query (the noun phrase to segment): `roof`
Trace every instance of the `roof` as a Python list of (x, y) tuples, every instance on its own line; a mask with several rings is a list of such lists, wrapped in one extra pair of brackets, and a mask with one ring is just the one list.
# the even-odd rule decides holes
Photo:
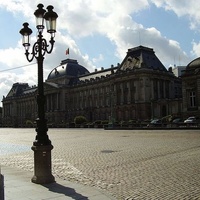
[(79, 81), (83, 81), (90, 80), (94, 79), (108, 76), (116, 72), (116, 71), (118, 67), (112, 67), (107, 69), (103, 69), (100, 71), (98, 71), (85, 75), (79, 77)]
[(11, 89), (7, 95), (6, 98), (18, 97), (24, 95), (26, 95), (36, 92), (37, 88), (36, 86), (30, 87), (29, 87), (28, 83), (14, 83)]
[(129, 49), (125, 58), (122, 62), (120, 69), (121, 70), (131, 69), (136, 68), (143, 68), (157, 70), (166, 72), (167, 70), (165, 67), (157, 57), (155, 54), (155, 53), (152, 48), (150, 48), (142, 46), (140, 46), (133, 48)]
[(60, 65), (56, 67), (52, 70), (48, 76), (47, 80), (58, 78), (62, 77), (63, 76), (70, 78), (72, 78), (89, 73), (89, 71), (84, 67), (78, 64), (77, 60), (69, 59), (65, 59), (67, 60), (63, 60)]
[(183, 76), (187, 76), (192, 75), (200, 74), (200, 57), (198, 58), (197, 58), (190, 62), (187, 66), (185, 71), (184, 72)]
[(28, 88), (29, 88), (29, 87), (28, 83), (14, 83), (11, 89), (7, 95), (6, 97), (21, 96), (19, 95), (23, 94), (24, 90)]
[(187, 68), (200, 68), (200, 57), (198, 58), (197, 58), (190, 62), (187, 66)]

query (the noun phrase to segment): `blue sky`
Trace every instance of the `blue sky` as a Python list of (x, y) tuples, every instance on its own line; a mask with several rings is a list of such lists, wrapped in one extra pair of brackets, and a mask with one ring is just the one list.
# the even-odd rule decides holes
[(141, 12), (137, 15), (133, 16), (134, 20), (139, 23), (143, 24), (143, 26), (148, 27), (154, 27), (161, 32), (164, 37), (175, 40), (179, 43), (181, 48), (189, 55), (192, 48), (192, 44), (191, 41), (193, 40), (197, 42), (199, 41), (199, 31), (197, 31), (189, 29), (189, 27), (190, 21), (188, 17), (182, 16), (184, 17), (179, 17), (171, 10), (166, 10), (163, 8), (159, 8), (157, 7), (153, 4), (151, 4), (150, 9), (145, 10)]
[[(79, 63), (87, 68), (91, 72), (102, 67), (107, 68), (122, 62), (128, 49), (141, 45), (153, 48), (157, 56), (165, 66), (167, 68), (174, 65), (186, 65), (195, 58), (200, 56), (200, 0), (167, 0), (125, 0), (121, 1), (117, 0), (60, 0), (59, 3), (55, 0), (8, 0), (6, 1), (0, 0), (0, 22), (1, 26), (0, 35), (0, 97), (6, 96), (13, 83), (18, 82), (27, 82), (31, 86), (37, 84), (37, 67), (34, 60), (31, 64), (25, 59), (24, 50), (21, 44), (21, 37), (19, 33), (23, 23), (27, 21), (33, 31), (32, 38), (32, 45), (36, 40), (35, 18), (33, 14), (36, 8), (38, 3), (43, 3), (45, 8), (50, 4), (54, 6), (54, 10), (58, 13), (57, 26), (57, 31), (55, 39), (55, 48), (51, 55), (46, 55), (44, 65), (44, 80), (52, 69), (60, 64), (61, 60), (68, 58), (65, 54), (65, 49), (70, 48), (70, 58), (77, 59)], [(49, 41), (49, 35), (44, 32), (44, 37)], [(14, 69), (12, 68), (28, 65), (22, 68)]]

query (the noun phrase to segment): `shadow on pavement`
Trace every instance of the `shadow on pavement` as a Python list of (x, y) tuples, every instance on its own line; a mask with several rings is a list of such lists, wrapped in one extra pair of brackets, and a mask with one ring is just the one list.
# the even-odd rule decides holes
[(82, 199), (80, 200), (89, 200), (88, 197), (82, 195), (78, 193), (72, 188), (67, 187), (59, 184), (55, 182), (56, 183), (46, 184), (41, 185), (49, 189), (49, 191), (57, 193), (64, 194), (64, 195), (72, 198), (73, 199), (78, 200)]

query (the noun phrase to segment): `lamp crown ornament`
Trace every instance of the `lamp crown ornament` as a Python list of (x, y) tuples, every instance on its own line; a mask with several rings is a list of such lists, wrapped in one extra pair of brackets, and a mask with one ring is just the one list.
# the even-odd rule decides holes
[(47, 10), (43, 9), (44, 5), (42, 4), (38, 4), (37, 8), (38, 6), (38, 8), (39, 9), (35, 10), (34, 15), (37, 16), (42, 15), (43, 16), (46, 11)]
[(30, 25), (26, 22), (22, 25), (24, 26), (20, 31), (20, 33), (23, 37), (22, 43), (26, 50), (28, 50), (30, 45), (29, 38), (29, 37), (32, 33), (32, 31), (28, 26)]
[(58, 17), (57, 13), (53, 11), (53, 9), (54, 7), (50, 5), (47, 7), (48, 13), (47, 11), (44, 15), (44, 19), (46, 20), (46, 24), (47, 32), (51, 34), (51, 37), (55, 37), (56, 27), (56, 20)]
[(32, 30), (28, 27), (30, 25), (26, 22), (22, 25), (25, 27), (20, 30), (20, 34), (25, 35), (31, 35), (32, 34)]
[(46, 11), (46, 10), (42, 8), (44, 7), (43, 4), (38, 4), (37, 8), (38, 6), (38, 8), (34, 13), (34, 14), (36, 18), (36, 28), (39, 30), (37, 31), (42, 31), (44, 28), (44, 15)]
[(50, 20), (48, 21), (52, 20), (56, 20), (58, 17), (57, 13), (53, 11), (54, 7), (50, 5), (47, 7), (48, 12), (46, 12), (44, 16), (45, 20)]

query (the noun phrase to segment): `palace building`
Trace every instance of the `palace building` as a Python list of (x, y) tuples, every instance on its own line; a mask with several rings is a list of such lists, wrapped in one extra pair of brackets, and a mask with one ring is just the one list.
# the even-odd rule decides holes
[(182, 76), (182, 84), (183, 102), (183, 113), (185, 117), (196, 116), (196, 117), (200, 117), (200, 58), (197, 58), (189, 63), (186, 68), (183, 75)]
[[(113, 120), (117, 121), (140, 120), (144, 120), (163, 117), (172, 114), (181, 114), (182, 110), (182, 87), (181, 78), (174, 75), (170, 67), (168, 71), (154, 53), (154, 49), (141, 46), (128, 49), (126, 56), (122, 62), (116, 66), (112, 66), (106, 69), (102, 69), (94, 72), (90, 72), (84, 67), (78, 64), (77, 60), (67, 59), (62, 61), (60, 65), (54, 68), (50, 73), (44, 83), (44, 90), (46, 98), (46, 117), (49, 123), (56, 124), (72, 122), (76, 116), (83, 115), (91, 122), (98, 120)], [(28, 123), (33, 122), (37, 116), (37, 106), (36, 101), (37, 87), (31, 87), (26, 83), (15, 83), (6, 97), (3, 97), (3, 117), (2, 121), (4, 126), (24, 126)]]

